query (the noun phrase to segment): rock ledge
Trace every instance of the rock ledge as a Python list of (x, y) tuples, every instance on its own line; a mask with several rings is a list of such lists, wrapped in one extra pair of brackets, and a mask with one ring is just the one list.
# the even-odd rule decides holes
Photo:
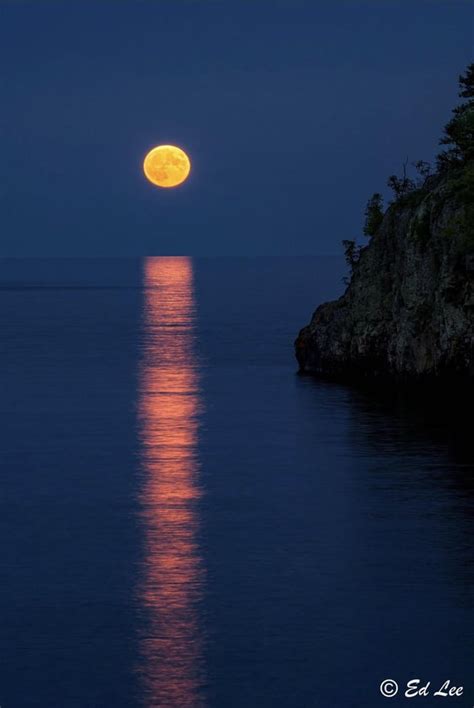
[(338, 300), (320, 305), (315, 312), (310, 323), (300, 331), (295, 343), (296, 356), (301, 370), (337, 379), (386, 377), (400, 379), (474, 379), (474, 246), (465, 204), (456, 195), (456, 180), (436, 178), (429, 186), (408, 195), (389, 207), (377, 232), (361, 253), (345, 292)]

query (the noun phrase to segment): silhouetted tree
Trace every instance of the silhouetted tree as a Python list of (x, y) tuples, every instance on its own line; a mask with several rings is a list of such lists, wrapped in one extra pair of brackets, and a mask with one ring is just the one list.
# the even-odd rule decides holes
[(419, 160), (412, 163), (412, 164), (420, 178), (420, 182), (418, 186), (422, 188), (427, 179), (431, 174), (431, 167), (430, 163), (423, 160)]
[(403, 165), (403, 173), (401, 177), (392, 174), (388, 179), (387, 184), (394, 194), (396, 200), (400, 199), (408, 194), (416, 188), (415, 182), (407, 176), (407, 170), (408, 158)]
[(365, 212), (365, 222), (363, 230), (364, 234), (369, 237), (375, 235), (379, 228), (382, 222), (384, 214), (383, 207), (383, 196), (379, 193), (374, 193), (370, 199), (368, 200)]
[[(350, 274), (352, 274), (354, 269), (355, 264), (357, 263), (360, 257), (361, 247), (356, 245), (356, 240), (343, 240), (342, 242), (344, 249), (345, 260), (348, 266), (349, 266)], [(343, 279), (346, 284), (348, 283), (348, 278)]]
[(459, 97), (468, 99), (453, 109), (453, 116), (444, 129), (444, 134), (440, 141), (440, 145), (448, 145), (448, 149), (439, 154), (437, 160), (439, 169), (444, 170), (474, 159), (474, 62), (467, 67), (465, 74), (459, 77)]

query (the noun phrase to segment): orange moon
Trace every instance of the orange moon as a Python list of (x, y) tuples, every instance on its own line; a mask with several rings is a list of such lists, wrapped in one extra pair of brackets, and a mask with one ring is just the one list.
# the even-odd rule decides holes
[(175, 187), (184, 182), (190, 173), (191, 165), (189, 157), (181, 148), (171, 145), (161, 145), (151, 149), (145, 157), (143, 165), (144, 174), (149, 181), (155, 185), (160, 187), (167, 188)]

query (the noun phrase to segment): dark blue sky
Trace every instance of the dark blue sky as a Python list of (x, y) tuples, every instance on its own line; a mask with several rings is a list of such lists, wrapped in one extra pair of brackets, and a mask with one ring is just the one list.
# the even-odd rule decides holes
[[(416, 0), (393, 1), (239, 0), (56, 0), (0, 0), (1, 255), (315, 254), (340, 252), (340, 240), (359, 235), (365, 203), (371, 192), (384, 189), (388, 174), (399, 171), (404, 159), (433, 158), (442, 127), (456, 101), (458, 75), (473, 58), (474, 14), (472, 2)], [(169, 141), (187, 149), (194, 165), (190, 181), (175, 190), (158, 190), (145, 181), (140, 163), (151, 146)]]

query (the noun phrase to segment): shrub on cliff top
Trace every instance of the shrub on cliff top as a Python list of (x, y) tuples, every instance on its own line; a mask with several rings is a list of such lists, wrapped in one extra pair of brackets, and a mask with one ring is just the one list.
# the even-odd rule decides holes
[(453, 109), (453, 116), (444, 129), (444, 134), (439, 144), (450, 146), (438, 155), (438, 166), (441, 172), (467, 162), (474, 160), (474, 62), (467, 67), (465, 74), (459, 77), (459, 97), (467, 100)]
[(464, 168), (453, 173), (451, 177), (447, 182), (447, 195), (454, 200), (457, 205), (461, 207), (461, 214), (456, 219), (456, 223), (451, 225), (453, 232), (459, 230), (462, 234), (460, 241), (461, 246), (467, 251), (472, 251), (474, 248), (474, 161), (466, 164)]
[(374, 193), (368, 201), (365, 212), (365, 222), (363, 230), (365, 236), (374, 236), (378, 230), (382, 222), (384, 214), (383, 207), (383, 196), (379, 193)]

